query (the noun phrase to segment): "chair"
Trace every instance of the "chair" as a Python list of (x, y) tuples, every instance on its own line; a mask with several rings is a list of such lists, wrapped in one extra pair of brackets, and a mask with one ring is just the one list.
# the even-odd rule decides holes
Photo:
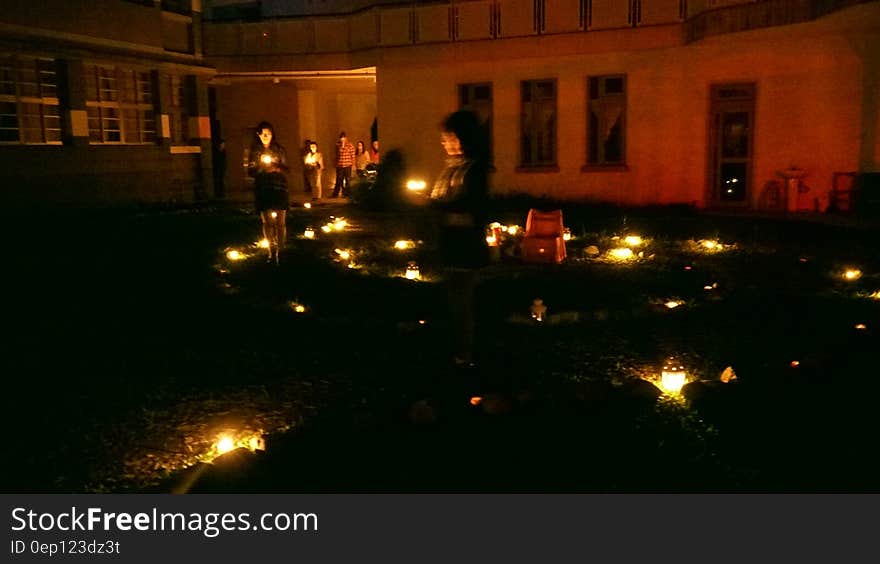
[(564, 223), (561, 209), (545, 212), (530, 208), (527, 219), (525, 232), (522, 240), (521, 249), (524, 262), (539, 263), (561, 263), (566, 257), (566, 249), (563, 237)]

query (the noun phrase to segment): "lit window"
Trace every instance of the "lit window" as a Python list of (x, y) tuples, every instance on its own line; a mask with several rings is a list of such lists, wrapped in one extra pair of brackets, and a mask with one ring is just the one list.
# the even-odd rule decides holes
[(587, 161), (589, 165), (625, 165), (626, 84), (625, 75), (592, 77), (588, 78), (588, 94)]
[(148, 71), (125, 69), (89, 64), (86, 68), (86, 92), (90, 143), (118, 143), (141, 144), (156, 143), (157, 133), (152, 77)]
[(556, 166), (556, 132), (557, 128), (556, 97), (556, 81), (552, 79), (521, 82), (521, 166), (528, 167)]

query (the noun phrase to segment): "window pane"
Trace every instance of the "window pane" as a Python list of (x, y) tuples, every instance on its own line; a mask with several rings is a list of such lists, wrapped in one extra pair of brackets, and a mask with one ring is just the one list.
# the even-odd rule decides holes
[(122, 140), (121, 135), (119, 110), (115, 108), (101, 108), (101, 124), (105, 141), (110, 142), (119, 142)]
[(538, 82), (536, 95), (543, 99), (547, 99), (555, 97), (555, 86), (553, 82), (546, 81), (544, 82)]
[(589, 97), (587, 146), (587, 163), (592, 164), (625, 164), (625, 138), (626, 110), (625, 77), (621, 76), (589, 77)]
[(57, 75), (55, 61), (50, 59), (39, 59), (38, 64), (41, 97), (57, 97)]
[(118, 90), (117, 79), (115, 73), (115, 69), (103, 67), (99, 68), (98, 83), (100, 100), (105, 101), (118, 101)]
[(623, 93), (623, 77), (616, 77), (614, 78), (609, 78), (605, 79), (605, 94), (616, 94)]
[(11, 57), (0, 57), (0, 95), (15, 95), (15, 83), (14, 62)]
[(86, 99), (89, 101), (98, 101), (97, 82), (97, 68), (93, 65), (87, 65), (84, 72), (86, 88)]
[(103, 137), (101, 131), (100, 108), (94, 107), (87, 107), (89, 130), (89, 136), (90, 142), (95, 143), (103, 142)]
[(144, 104), (153, 104), (153, 97), (151, 80), (149, 72), (138, 72), (136, 77), (137, 81), (137, 102)]
[(19, 88), (19, 95), (26, 97), (39, 97), (39, 86), (35, 60), (19, 60), (18, 74)]
[(52, 142), (61, 141), (61, 122), (59, 106), (52, 104), (42, 104), (43, 116), (43, 124), (45, 140), (48, 142)]
[(0, 102), (0, 141), (5, 142), (14, 142), (19, 141), (18, 120), (16, 103), (10, 102)]
[(737, 112), (733, 113), (724, 113), (722, 119), (722, 157), (727, 158), (744, 158), (748, 156), (748, 130), (749, 116), (748, 112)]
[(140, 110), (141, 120), (142, 142), (156, 142), (156, 122), (153, 110)]

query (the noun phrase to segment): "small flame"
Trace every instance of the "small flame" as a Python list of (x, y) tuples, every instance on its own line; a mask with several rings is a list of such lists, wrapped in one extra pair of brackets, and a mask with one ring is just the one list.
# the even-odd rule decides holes
[(426, 187), (426, 183), (424, 180), (416, 179), (410, 179), (406, 184), (406, 189), (413, 191), (423, 191)]
[(669, 309), (673, 309), (678, 307), (683, 304), (683, 302), (674, 300), (669, 300), (671, 301), (667, 301), (664, 305)]
[(222, 435), (219, 439), (216, 445), (216, 449), (219, 454), (224, 454), (231, 451), (235, 448), (235, 443), (233, 439), (227, 435)]
[(307, 209), (311, 209), (312, 205), (310, 202), (305, 202), (303, 205), (303, 207)]
[(469, 401), (470, 405), (475, 406), (477, 406), (481, 404), (483, 398), (479, 396), (472, 396)]
[(626, 245), (632, 246), (636, 246), (641, 245), (643, 241), (641, 237), (636, 235), (625, 236), (624, 241)]
[(304, 238), (309, 239), (314, 239), (315, 235), (315, 232), (313, 228), (310, 227), (306, 228), (306, 229), (303, 234)]
[(853, 281), (858, 279), (862, 276), (862, 272), (858, 269), (847, 269), (844, 273), (844, 278), (849, 281)]
[(236, 250), (231, 250), (226, 253), (226, 257), (232, 261), (237, 261), (242, 260), (246, 258), (244, 254)]

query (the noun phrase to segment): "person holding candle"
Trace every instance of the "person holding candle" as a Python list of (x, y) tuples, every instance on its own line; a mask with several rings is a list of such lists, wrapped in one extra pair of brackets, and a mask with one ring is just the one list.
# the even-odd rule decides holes
[(269, 242), (268, 255), (269, 260), (275, 259), (276, 263), (280, 260), (279, 254), (286, 241), (286, 213), (289, 206), (289, 198), (286, 174), (289, 170), (285, 149), (277, 142), (272, 124), (264, 121), (255, 128), (255, 139), (250, 150), (248, 166), (248, 174), (254, 178), (255, 207), (261, 218), (264, 238)]
[(441, 143), (447, 155), (446, 166), (438, 178), (430, 194), (430, 198), (438, 216), (440, 257), (446, 273), (454, 336), (454, 363), (458, 366), (473, 366), (473, 352), (475, 336), (474, 306), (473, 302), (478, 269), (488, 263), (488, 250), (484, 233), (488, 212), (488, 146), (476, 115), (467, 111), (458, 111), (446, 117), (441, 127)]
[(322, 196), (321, 176), (324, 167), (323, 156), (318, 150), (318, 144), (314, 141), (309, 141), (306, 152), (303, 158), (304, 167), (305, 187), (306, 191), (312, 194), (312, 200), (320, 200)]

